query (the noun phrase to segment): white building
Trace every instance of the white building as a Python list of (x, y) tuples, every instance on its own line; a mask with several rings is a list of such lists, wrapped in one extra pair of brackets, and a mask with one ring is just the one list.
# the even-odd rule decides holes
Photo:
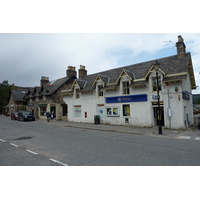
[[(154, 68), (155, 59), (150, 61), (122, 67), (101, 72), (94, 74), (88, 75), (83, 65), (79, 70), (79, 78), (77, 79), (62, 92), (64, 101), (68, 106), (68, 121), (79, 122), (94, 123), (94, 115), (100, 115), (100, 123), (109, 124), (141, 126), (142, 127), (150, 127), (158, 125), (158, 101), (157, 86), (156, 71)], [(167, 128), (178, 129), (188, 128), (193, 122), (192, 89), (196, 89), (191, 54), (185, 52), (185, 45), (181, 36), (178, 36), (178, 42), (176, 43), (177, 51), (177, 55), (172, 56), (159, 59), (156, 61), (161, 65), (158, 72), (159, 94), (160, 98), (159, 101), (161, 116), (160, 120), (163, 126)]]

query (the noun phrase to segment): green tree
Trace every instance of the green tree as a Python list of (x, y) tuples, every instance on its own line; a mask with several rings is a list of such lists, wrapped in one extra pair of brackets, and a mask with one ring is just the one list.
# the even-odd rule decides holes
[(0, 82), (0, 113), (4, 112), (3, 111), (3, 107), (7, 105), (8, 104), (11, 90), (11, 86), (9, 85), (8, 80), (4, 80), (1, 84)]

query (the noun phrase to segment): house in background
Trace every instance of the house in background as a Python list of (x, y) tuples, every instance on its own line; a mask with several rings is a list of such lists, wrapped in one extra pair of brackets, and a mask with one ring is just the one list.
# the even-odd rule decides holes
[(7, 111), (9, 115), (13, 112), (17, 112), (21, 110), (26, 110), (27, 102), (24, 98), (24, 96), (28, 93), (29, 89), (30, 88), (25, 87), (15, 86), (14, 83), (11, 87), (11, 91), (10, 98), (8, 105), (6, 106), (8, 110)]
[(30, 88), (24, 97), (24, 98), (27, 102), (27, 109), (33, 112), (38, 119), (46, 119), (46, 112), (48, 112), (53, 113), (56, 119), (58, 120), (62, 120), (67, 119), (68, 115), (68, 108), (66, 103), (62, 100), (61, 91), (62, 90), (66, 87), (73, 82), (76, 77), (77, 71), (76, 73), (75, 67), (69, 66), (66, 72), (66, 76), (62, 78), (53, 81), (49, 81), (49, 77), (42, 76), (40, 82), (40, 87)]
[(9, 108), (9, 115), (13, 112), (17, 112), (21, 110), (31, 111), (35, 116), (38, 119), (46, 119), (46, 112), (48, 112), (53, 113), (56, 119), (61, 120), (67, 119), (68, 115), (68, 109), (67, 105), (63, 100), (61, 94), (61, 90), (62, 90), (68, 86), (68, 84), (72, 84), (74, 80), (76, 77), (77, 71), (76, 73), (75, 67), (69, 66), (66, 72), (66, 76), (62, 78), (53, 81), (49, 81), (49, 77), (46, 77), (42, 76), (40, 82), (40, 86), (37, 86), (33, 88), (25, 87), (12, 86), (11, 91), (10, 99), (7, 108)]
[[(85, 68), (82, 69), (83, 73), (79, 75), (79, 78), (74, 80), (73, 84), (69, 84), (62, 92), (64, 102), (68, 105), (68, 121), (79, 122), (94, 123), (94, 116), (99, 114), (101, 123), (108, 124), (124, 125), (129, 124), (134, 126), (149, 127), (158, 125), (158, 113), (157, 86), (156, 71), (154, 67), (155, 60), (151, 60), (146, 62), (135, 64), (88, 75), (84, 72)], [(196, 89), (196, 86), (193, 69), (191, 54), (186, 52), (186, 48), (182, 37), (178, 35), (178, 42), (176, 43), (177, 51), (177, 55), (175, 55), (163, 58), (157, 60), (160, 65), (158, 73), (158, 77), (160, 97), (159, 105), (161, 110), (161, 118), (162, 126), (174, 129), (183, 129), (187, 128), (194, 123), (193, 114), (192, 89)]]

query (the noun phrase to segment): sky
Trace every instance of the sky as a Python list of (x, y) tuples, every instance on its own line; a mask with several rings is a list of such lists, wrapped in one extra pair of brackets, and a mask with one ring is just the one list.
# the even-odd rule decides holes
[[(196, 85), (200, 86), (200, 33), (0, 33), (0, 71), (0, 82), (8, 80), (10, 85), (13, 83), (18, 86), (29, 87), (39, 86), (40, 82), (41, 76), (48, 76), (50, 81), (58, 79), (66, 76), (66, 71), (68, 66), (75, 66), (77, 71), (80, 67), (82, 65), (86, 66), (87, 73), (91, 74), (115, 68), (138, 63), (150, 60), (155, 60), (164, 57), (172, 56), (177, 54), (177, 52), (175, 44), (178, 40), (177, 36), (180, 35), (183, 37), (186, 47), (186, 52), (191, 52), (194, 71), (195, 75)], [(193, 91), (193, 93), (200, 93), (200, 87)]]

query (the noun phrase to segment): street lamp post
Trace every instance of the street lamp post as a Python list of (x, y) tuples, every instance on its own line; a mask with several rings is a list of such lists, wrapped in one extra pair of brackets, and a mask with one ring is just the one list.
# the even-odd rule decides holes
[(158, 130), (159, 134), (162, 134), (161, 118), (160, 101), (159, 88), (158, 73), (160, 66), (160, 65), (157, 61), (157, 59), (154, 65), (153, 63), (154, 68), (156, 71), (157, 88), (157, 93), (158, 107), (157, 113), (158, 121)]

